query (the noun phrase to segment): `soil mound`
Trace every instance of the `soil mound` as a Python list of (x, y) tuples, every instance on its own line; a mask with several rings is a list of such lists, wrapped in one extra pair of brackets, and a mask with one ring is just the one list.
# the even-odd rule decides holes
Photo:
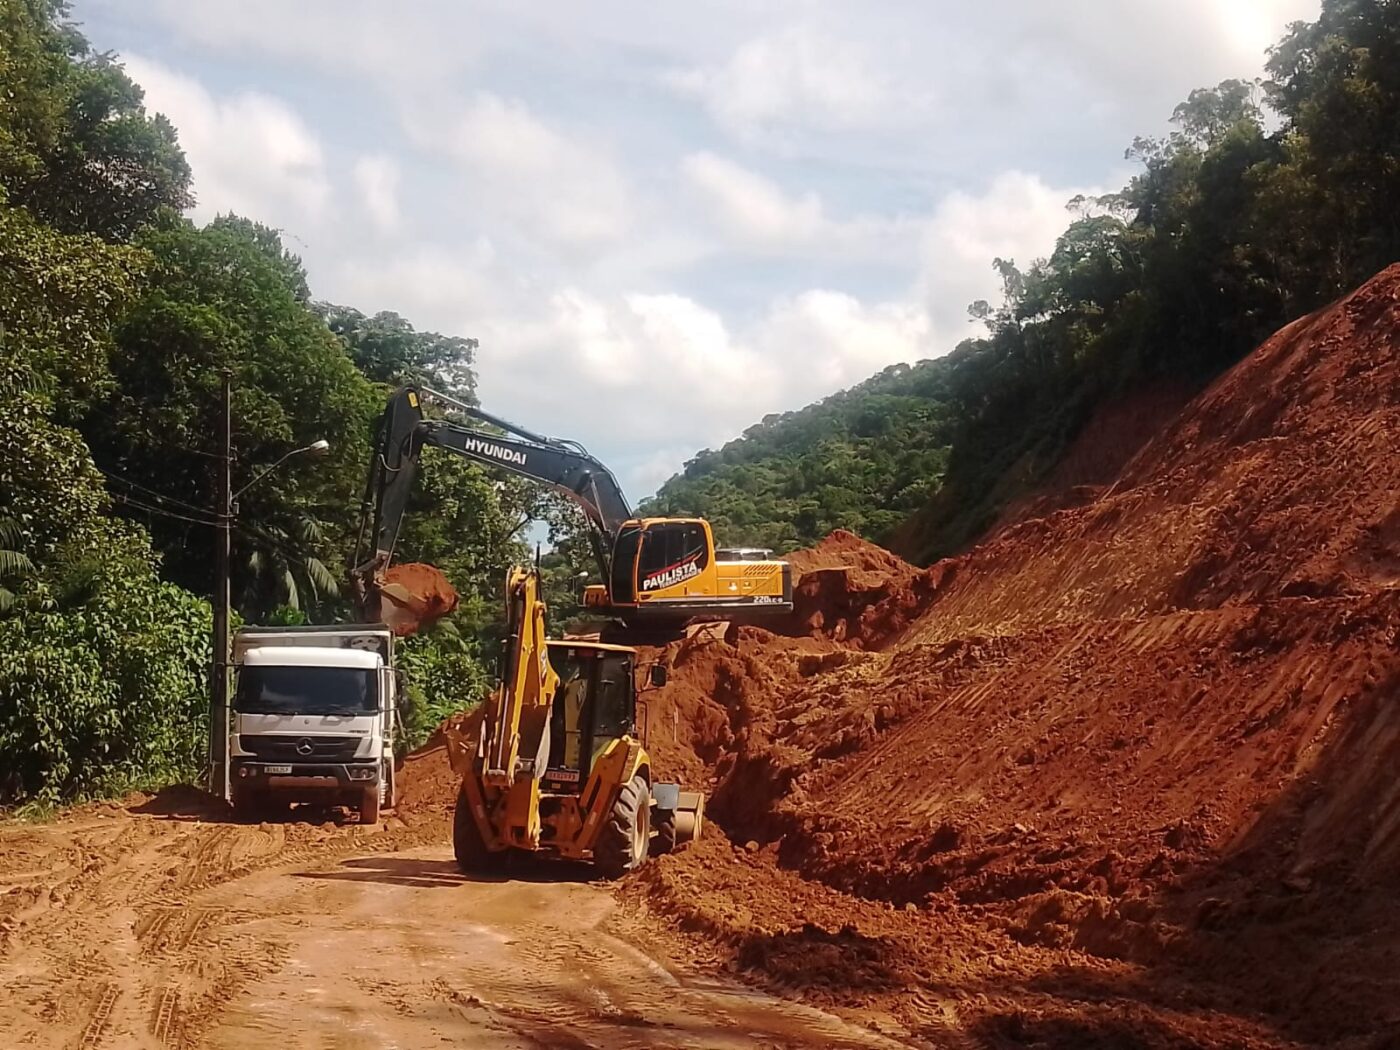
[(892, 553), (845, 530), (836, 530), (814, 547), (786, 555), (794, 574), (794, 612), (785, 633), (828, 639), (866, 650), (879, 647), (900, 631), (927, 606), (943, 572), (921, 571)]
[[(1339, 303), (1286, 327), (1201, 395), (1085, 504), (1011, 527), (967, 555), (920, 572), (844, 533), (796, 555), (796, 622), (789, 634), (714, 632), (666, 649), (674, 680), (653, 702), (670, 713), (675, 753), (693, 748), (692, 770), (713, 779), (711, 814), (732, 842), (669, 858), (646, 878), (647, 903), (729, 944), (734, 962), (791, 988), (811, 982), (855, 1005), (880, 997), (907, 1024), (945, 1008), (993, 1044), (1266, 1046), (1364, 1037), (1400, 1027), (1399, 916), (1389, 888), (1400, 874), (1400, 795), (1390, 783), (1400, 748), (1393, 704), (1400, 682), (1400, 267), (1391, 268)], [(862, 973), (874, 957), (903, 990), (858, 987), (820, 974)], [(984, 954), (976, 963), (933, 962), (942, 946)], [(798, 884), (849, 901), (849, 922)], [(1014, 1007), (987, 997), (991, 988), (1018, 988)], [(704, 906), (677, 896), (704, 886)]]
[(942, 590), (917, 632), (920, 641), (934, 642), (970, 633), (1005, 633), (1057, 622), (1152, 615), (1178, 609), (1205, 609), (1282, 597), (1363, 595), (1400, 584), (1400, 376), (1400, 272), (1400, 265), (1386, 270), (1350, 296), (1281, 330), (1189, 405), (1166, 430), (1131, 459), (1118, 480), (1088, 505), (1019, 524), (955, 561), (957, 579)]

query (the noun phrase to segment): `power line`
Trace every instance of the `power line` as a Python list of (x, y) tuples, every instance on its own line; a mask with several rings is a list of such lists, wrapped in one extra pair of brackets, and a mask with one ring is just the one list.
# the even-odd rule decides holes
[(215, 527), (219, 524), (217, 521), (192, 517), (184, 514), (180, 514), (161, 507), (144, 503), (122, 493), (116, 492), (111, 494), (114, 499), (123, 504), (146, 512), (205, 526)]
[(109, 479), (126, 485), (149, 496), (195, 513), (208, 515), (212, 513), (208, 508), (200, 507), (165, 494), (145, 486), (126, 477), (98, 467), (99, 472)]
[[(317, 555), (314, 545), (308, 544), (307, 549), (296, 549), (293, 541), (276, 538), (271, 534), (252, 525), (244, 525), (235, 518), (231, 523), (231, 528), (245, 539), (299, 561)], [(220, 522), (209, 517), (194, 517), (137, 499), (121, 492), (112, 492), (110, 496), (124, 505), (146, 512), (185, 522), (218, 528)], [(150, 489), (122, 476), (98, 468), (105, 476), (156, 498), (201, 515), (210, 515), (209, 511)]]

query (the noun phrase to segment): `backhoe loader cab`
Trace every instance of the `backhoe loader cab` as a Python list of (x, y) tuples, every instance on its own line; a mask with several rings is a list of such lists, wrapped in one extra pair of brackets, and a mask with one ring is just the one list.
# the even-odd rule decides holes
[(549, 756), (544, 776), (545, 786), (557, 786), (566, 792), (586, 781), (594, 761), (614, 742), (636, 733), (636, 695), (633, 687), (635, 651), (625, 647), (575, 642), (549, 642), (548, 658), (560, 681), (552, 706)]

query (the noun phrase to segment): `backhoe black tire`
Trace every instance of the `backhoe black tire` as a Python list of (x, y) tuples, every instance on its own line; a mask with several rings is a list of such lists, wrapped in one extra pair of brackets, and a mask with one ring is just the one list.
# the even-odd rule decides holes
[(677, 835), (674, 810), (659, 814), (655, 827), (655, 834), (651, 841), (650, 854), (654, 856), (659, 856), (671, 853), (676, 849)]
[(651, 804), (649, 786), (645, 778), (639, 775), (623, 786), (605, 823), (600, 831), (593, 850), (594, 863), (600, 874), (607, 879), (616, 879), (641, 867), (647, 858), (649, 849)]
[(464, 788), (460, 788), (455, 806), (453, 818), (453, 836), (454, 854), (460, 871), (465, 875), (483, 875), (496, 873), (504, 863), (505, 853), (489, 851), (470, 808), (470, 800)]
[(374, 825), (379, 822), (380, 814), (380, 785), (376, 783), (362, 788), (358, 810), (358, 817), (360, 825)]

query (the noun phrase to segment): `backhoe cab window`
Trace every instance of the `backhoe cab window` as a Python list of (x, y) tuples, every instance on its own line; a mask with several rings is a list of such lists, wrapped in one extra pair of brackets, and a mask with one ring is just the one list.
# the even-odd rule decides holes
[(635, 717), (632, 656), (551, 645), (548, 658), (561, 680), (551, 714), (550, 768), (576, 770), (585, 778), (600, 753), (611, 741), (632, 731)]
[(631, 731), (634, 716), (632, 700), (633, 694), (632, 663), (629, 658), (609, 654), (599, 661), (599, 678), (597, 699), (593, 714), (594, 734), (599, 738), (616, 738)]
[(644, 593), (660, 590), (681, 583), (698, 575), (708, 565), (709, 555), (704, 528), (697, 524), (656, 525), (645, 531), (638, 567), (639, 590)]

